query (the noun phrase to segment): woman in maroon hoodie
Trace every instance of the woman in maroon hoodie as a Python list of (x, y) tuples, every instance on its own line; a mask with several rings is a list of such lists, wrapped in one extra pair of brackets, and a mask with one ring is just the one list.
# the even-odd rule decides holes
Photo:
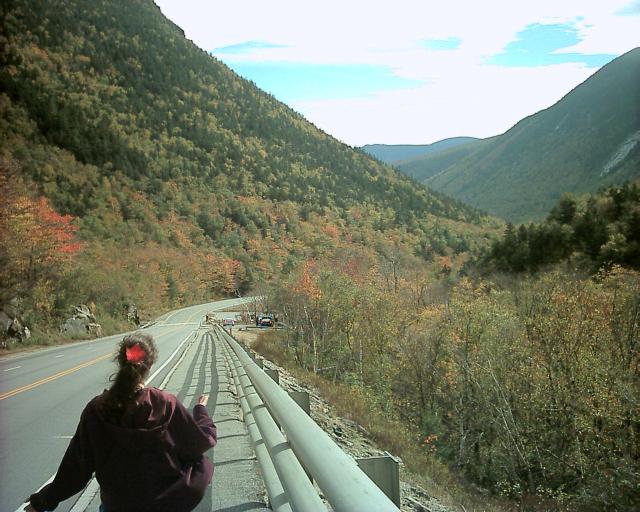
[(100, 489), (102, 503), (101, 512), (185, 512), (193, 510), (202, 498), (213, 474), (213, 463), (203, 454), (217, 443), (216, 428), (206, 409), (208, 395), (201, 395), (191, 414), (173, 395), (154, 388), (144, 388), (144, 382), (158, 354), (152, 336), (136, 333), (125, 337), (121, 343), (116, 357), (119, 367), (111, 388), (90, 401), (83, 411), (77, 430), (71, 441), (53, 481), (38, 492), (30, 496), (28, 510), (39, 512), (54, 510), (60, 502), (82, 490), (95, 472)]

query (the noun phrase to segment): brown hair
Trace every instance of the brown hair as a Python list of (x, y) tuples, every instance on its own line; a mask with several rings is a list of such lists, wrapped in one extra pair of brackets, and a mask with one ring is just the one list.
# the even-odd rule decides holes
[[(125, 336), (120, 343), (114, 360), (119, 366), (119, 371), (109, 377), (113, 383), (107, 392), (103, 404), (103, 410), (106, 417), (114, 423), (119, 423), (128, 403), (132, 402), (139, 387), (144, 381), (157, 358), (157, 349), (153, 336), (138, 332)], [(145, 353), (141, 360), (135, 362), (127, 360), (127, 350), (137, 345)]]

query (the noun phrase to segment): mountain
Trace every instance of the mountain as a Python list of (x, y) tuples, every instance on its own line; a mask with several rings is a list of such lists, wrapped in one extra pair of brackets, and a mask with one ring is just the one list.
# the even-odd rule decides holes
[(482, 145), (483, 139), (472, 139), (465, 143), (446, 148), (440, 151), (423, 154), (397, 163), (396, 166), (400, 171), (410, 176), (419, 182), (422, 182), (446, 169), (455, 163), (461, 160), (470, 154)]
[(476, 140), (475, 138), (469, 137), (457, 137), (442, 140), (428, 145), (393, 145), (375, 144), (362, 146), (362, 150), (383, 162), (389, 164), (397, 164), (406, 160), (411, 159), (425, 155), (437, 153), (450, 148)]
[[(3, 48), (0, 57), (0, 139), (1, 193), (7, 198), (0, 233), (13, 252), (2, 256), (0, 275), (4, 294), (15, 293), (29, 298), (39, 312), (53, 317), (73, 302), (90, 301), (114, 315), (131, 300), (149, 311), (246, 290), (307, 259), (342, 246), (371, 252), (392, 238), (409, 252), (428, 257), (470, 247), (487, 219), (477, 210), (428, 189), (361, 152), (340, 143), (188, 41), (181, 29), (165, 18), (152, 0), (73, 0), (57, 3), (41, 0), (14, 0), (1, 3)], [(59, 239), (43, 236), (27, 245), (24, 239), (34, 233), (47, 233), (52, 219), (58, 224)], [(80, 245), (59, 244), (62, 237), (78, 237)], [(50, 262), (69, 262), (64, 273)], [(42, 258), (29, 251), (36, 245), (42, 249)]]
[[(423, 169), (415, 162), (409, 174), (426, 177), (428, 186), (509, 220), (520, 222), (542, 219), (564, 192), (577, 193), (594, 192), (609, 185), (622, 183), (640, 175), (640, 52), (637, 48), (613, 60), (551, 107), (524, 119), (504, 134), (483, 141), (469, 154), (458, 153), (447, 168), (434, 166), (432, 160), (427, 160)], [(435, 169), (440, 171), (436, 176), (428, 177)]]

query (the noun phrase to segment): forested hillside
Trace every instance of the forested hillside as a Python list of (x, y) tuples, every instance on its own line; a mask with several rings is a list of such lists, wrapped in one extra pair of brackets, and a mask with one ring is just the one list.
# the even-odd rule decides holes
[(494, 242), (490, 252), (485, 257), (484, 265), (497, 271), (515, 272), (534, 271), (559, 262), (571, 259), (577, 264), (590, 270), (616, 265), (622, 265), (640, 270), (640, 188), (635, 184), (626, 184), (620, 187), (612, 187), (598, 194), (576, 198), (566, 195), (554, 206), (544, 222), (537, 224), (521, 225), (516, 229), (510, 222), (507, 226), (503, 238)]
[[(290, 326), (263, 339), (263, 348), (343, 390), (348, 404), (365, 403), (363, 425), (409, 465), (443, 487), (456, 488), (461, 481), (481, 486), (479, 510), (485, 510), (486, 493), (507, 497), (517, 510), (638, 510), (640, 502), (639, 346), (640, 277), (638, 270), (638, 189), (633, 185), (613, 188), (594, 198), (563, 198), (543, 224), (507, 229), (505, 239), (491, 242), (506, 230), (500, 222), (439, 193), (435, 193), (357, 149), (339, 143), (193, 45), (150, 1), (10, 0), (1, 3), (2, 27), (0, 38), (0, 303), (14, 297), (37, 341), (50, 337), (71, 305), (86, 303), (107, 332), (123, 332), (126, 307), (135, 302), (143, 319), (174, 307), (249, 291), (267, 296), (268, 306)], [(637, 50), (612, 63), (553, 108), (518, 124), (506, 139), (472, 142), (479, 150), (489, 159), (496, 181), (469, 165), (469, 184), (494, 204), (512, 205), (500, 212), (548, 212), (546, 184), (555, 183), (551, 196), (573, 179), (592, 185), (594, 176), (566, 171), (594, 160), (605, 182), (637, 172), (638, 146), (624, 144), (637, 125)], [(500, 170), (534, 160), (541, 182), (525, 174), (502, 174)]]
[(383, 162), (388, 164), (399, 165), (405, 161), (419, 158), (423, 156), (439, 153), (447, 149), (471, 142), (478, 139), (470, 137), (456, 137), (439, 141), (431, 144), (419, 145), (396, 145), (374, 144), (366, 145), (361, 148), (366, 152)]
[[(363, 154), (336, 141), (193, 45), (150, 1), (22, 1), (2, 2), (2, 69), (0, 73), (0, 124), (3, 197), (9, 198), (1, 227), (5, 251), (2, 257), (3, 299), (15, 294), (28, 302), (32, 318), (56, 318), (72, 303), (93, 302), (101, 314), (118, 315), (126, 303), (136, 302), (147, 316), (168, 307), (246, 290), (291, 267), (297, 261), (342, 243), (366, 246), (375, 254), (397, 239), (408, 252), (426, 258), (469, 250), (483, 236), (477, 226), (485, 221), (479, 212), (427, 189)], [(54, 214), (65, 220), (57, 228), (67, 241), (50, 235), (48, 220)]]
[(551, 107), (521, 121), (504, 134), (484, 141), (468, 155), (463, 154), (435, 176), (427, 178), (431, 171), (414, 166), (411, 171), (412, 176), (425, 176), (429, 186), (513, 222), (543, 219), (563, 193), (587, 193), (640, 176), (640, 47), (613, 60)]
[(402, 172), (413, 178), (419, 182), (424, 182), (429, 178), (438, 174), (471, 154), (483, 144), (487, 144), (492, 139), (475, 139), (466, 143), (458, 145), (433, 153), (424, 154), (398, 163), (397, 168)]
[[(340, 383), (346, 410), (389, 450), (401, 456), (408, 467), (424, 472), (442, 484), (447, 476), (436, 465), (443, 462), (470, 481), (517, 504), (513, 511), (638, 511), (640, 506), (640, 311), (640, 188), (630, 183), (593, 196), (561, 199), (544, 222), (516, 228), (509, 224), (502, 239), (495, 242), (479, 265), (465, 265), (466, 277), (455, 263), (442, 257), (439, 271), (425, 272), (411, 260), (399, 258), (380, 273), (373, 262), (356, 254), (334, 253), (300, 266), (283, 280), (273, 282), (269, 295), (274, 307), (286, 314), (289, 329), (264, 340), (261, 348), (272, 357), (328, 378), (330, 390)], [(486, 502), (459, 508), (479, 511), (492, 509)]]

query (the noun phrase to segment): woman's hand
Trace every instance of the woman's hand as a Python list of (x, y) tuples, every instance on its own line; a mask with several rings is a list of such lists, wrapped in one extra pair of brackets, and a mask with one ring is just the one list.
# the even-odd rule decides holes
[(209, 397), (209, 395), (203, 394), (198, 398), (198, 404), (205, 406), (207, 405)]

